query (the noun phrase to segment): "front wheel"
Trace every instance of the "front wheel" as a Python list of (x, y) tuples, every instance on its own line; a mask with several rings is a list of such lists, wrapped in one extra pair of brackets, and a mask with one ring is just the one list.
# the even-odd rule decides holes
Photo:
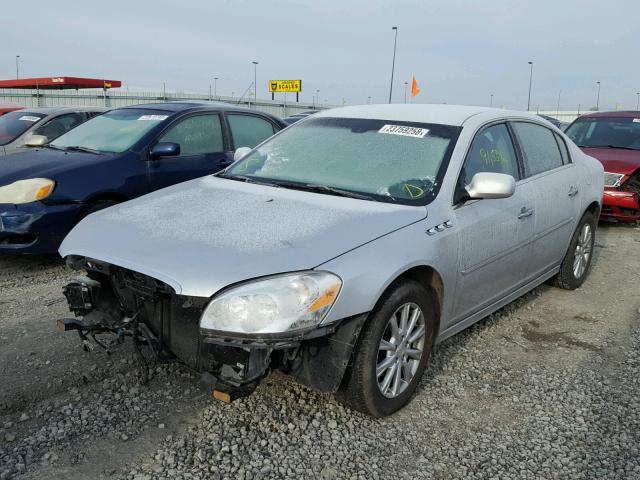
[(563, 289), (572, 290), (580, 287), (586, 278), (589, 272), (592, 260), (595, 240), (596, 222), (594, 215), (590, 212), (586, 212), (583, 216), (576, 229), (571, 240), (569, 247), (561, 264), (560, 270), (553, 281), (554, 285)]
[(353, 363), (348, 372), (342, 390), (338, 392), (338, 398), (352, 408), (377, 417), (387, 416), (401, 408), (409, 402), (417, 387), (424, 372), (435, 338), (435, 326), (434, 303), (431, 292), (415, 281), (407, 280), (397, 284), (385, 293), (369, 316), (354, 353)]

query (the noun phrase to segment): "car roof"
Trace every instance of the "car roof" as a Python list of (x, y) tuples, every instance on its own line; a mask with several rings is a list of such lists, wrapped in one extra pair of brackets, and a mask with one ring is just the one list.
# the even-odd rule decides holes
[(120, 107), (117, 109), (145, 109), (174, 112), (174, 113), (191, 110), (207, 110), (233, 112), (256, 113), (269, 118), (283, 126), (285, 125), (279, 117), (265, 112), (237, 106), (232, 104), (221, 102), (203, 100), (203, 101), (193, 100), (195, 101), (177, 101), (158, 103), (151, 103), (131, 105)]
[(456, 126), (461, 126), (470, 118), (478, 115), (482, 115), (483, 120), (499, 119), (507, 117), (529, 118), (533, 120), (541, 120), (536, 115), (525, 112), (484, 107), (441, 104), (382, 104), (378, 105), (366, 105), (343, 107), (322, 111), (315, 114), (313, 118), (322, 117), (356, 118), (441, 124)]
[(591, 117), (597, 117), (620, 118), (640, 118), (640, 111), (602, 111), (598, 112), (585, 113), (578, 118)]
[(130, 105), (118, 108), (139, 108), (177, 112), (192, 109), (202, 108), (216, 110), (234, 110), (255, 112), (255, 110), (251, 110), (247, 108), (239, 107), (228, 103), (212, 101), (176, 101), (157, 103), (153, 103)]
[(89, 106), (55, 106), (51, 107), (37, 107), (31, 108), (29, 107), (25, 108), (23, 113), (27, 114), (30, 113), (34, 113), (48, 115), (71, 112), (89, 111), (94, 112), (103, 112), (109, 110), (109, 109), (105, 107)]

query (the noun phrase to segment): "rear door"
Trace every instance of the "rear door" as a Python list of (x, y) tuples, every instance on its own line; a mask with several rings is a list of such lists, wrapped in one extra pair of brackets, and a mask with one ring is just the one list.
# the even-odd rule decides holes
[(535, 123), (522, 121), (510, 123), (522, 153), (524, 165), (525, 182), (529, 184), (534, 195), (535, 209), (534, 217), (535, 223), (535, 231), (532, 255), (530, 261), (536, 275), (542, 275), (560, 263), (565, 254), (579, 214), (580, 196), (575, 165), (571, 161), (564, 139), (549, 128)]
[(474, 138), (460, 173), (457, 190), (462, 193), (477, 172), (491, 172), (507, 174), (516, 178), (515, 194), (509, 198), (499, 199), (466, 200), (461, 196), (455, 201), (453, 223), (456, 227), (460, 252), (453, 323), (460, 321), (490, 305), (522, 286), (530, 279), (529, 261), (531, 256), (531, 238), (534, 232), (533, 199), (529, 183), (521, 181), (521, 167), (507, 123), (499, 123), (484, 128)]
[(168, 142), (180, 144), (180, 155), (148, 160), (150, 191), (185, 181), (214, 173), (229, 165), (232, 159), (232, 154), (226, 146), (220, 113), (198, 113), (179, 120), (171, 126), (159, 137), (155, 143)]
[(234, 113), (227, 113), (226, 115), (230, 130), (233, 147), (234, 150), (243, 147), (253, 148), (271, 136), (279, 130), (269, 119), (256, 114)]

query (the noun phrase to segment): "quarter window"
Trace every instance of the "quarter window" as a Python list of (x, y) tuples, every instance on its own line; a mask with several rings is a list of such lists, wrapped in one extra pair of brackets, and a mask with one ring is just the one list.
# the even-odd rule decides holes
[(513, 125), (523, 151), (526, 177), (529, 177), (559, 167), (563, 165), (563, 159), (561, 154), (553, 132), (547, 128), (533, 123), (517, 122)]
[(274, 127), (270, 122), (257, 116), (250, 115), (228, 114), (228, 120), (234, 142), (235, 148), (246, 147), (253, 148), (274, 134)]
[(470, 184), (473, 177), (476, 173), (485, 172), (501, 173), (511, 175), (518, 181), (519, 177), (517, 159), (511, 138), (508, 130), (505, 124), (499, 124), (487, 128), (480, 132), (474, 139), (464, 164), (461, 174), (459, 187), (463, 187)]
[(554, 132), (555, 137), (560, 149), (561, 154), (562, 158), (564, 164), (568, 164), (571, 163), (570, 157), (569, 156), (568, 149), (565, 142), (562, 138), (561, 136)]
[(220, 118), (217, 114), (207, 114), (203, 115), (198, 115), (186, 118), (174, 126), (159, 139), (159, 142), (170, 142), (180, 144), (180, 156), (189, 156), (216, 153), (224, 151), (224, 146)]

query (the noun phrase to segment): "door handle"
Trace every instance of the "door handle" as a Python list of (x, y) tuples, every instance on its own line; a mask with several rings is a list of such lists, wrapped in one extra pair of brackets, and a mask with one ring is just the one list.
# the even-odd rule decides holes
[(521, 208), (521, 212), (518, 216), (518, 219), (523, 219), (529, 217), (533, 215), (534, 211), (532, 208), (523, 207)]
[(577, 187), (572, 185), (569, 190), (568, 195), (569, 197), (573, 197), (578, 194), (579, 191)]

